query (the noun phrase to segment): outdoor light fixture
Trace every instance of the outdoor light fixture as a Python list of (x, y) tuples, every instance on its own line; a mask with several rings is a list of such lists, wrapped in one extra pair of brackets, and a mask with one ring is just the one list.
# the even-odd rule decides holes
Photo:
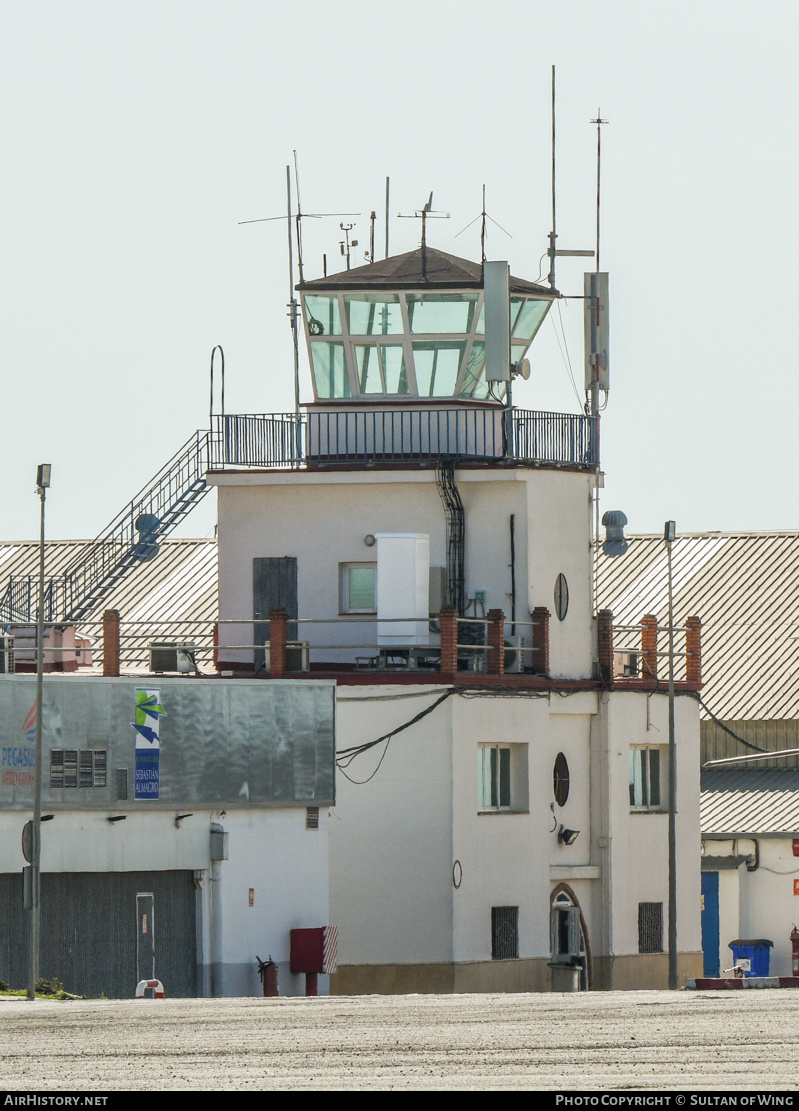
[(669, 990), (678, 990), (677, 950), (677, 919), (676, 896), (677, 881), (676, 818), (676, 795), (677, 785), (676, 772), (675, 701), (674, 676), (675, 670), (672, 549), (676, 536), (676, 524), (672, 519), (664, 524), (664, 540), (667, 558), (668, 614), (668, 715), (669, 773), (668, 846), (668, 881), (669, 893), (668, 916), (668, 954)]
[(182, 821), (187, 818), (193, 816), (193, 813), (187, 813), (183, 814), (179, 814), (175, 816), (175, 824), (176, 828), (180, 828)]
[(37, 469), (36, 492), (40, 499), (39, 569), (36, 656), (36, 715), (34, 749), (34, 761), (33, 840), (29, 876), (30, 901), (27, 907), (29, 911), (27, 926), (28, 972), (27, 997), (30, 1001), (35, 999), (35, 988), (39, 970), (40, 940), (40, 890), (41, 846), (40, 827), (42, 819), (42, 731), (43, 709), (44, 637), (45, 542), (45, 512), (46, 490), (50, 487), (51, 475), (51, 464), (40, 464)]
[(107, 822), (114, 823), (126, 820), (127, 815), (117, 815), (115, 816), (107, 816)]
[(579, 831), (568, 829), (562, 825), (561, 825), (558, 831), (558, 843), (568, 845), (572, 845), (576, 840), (579, 835)]

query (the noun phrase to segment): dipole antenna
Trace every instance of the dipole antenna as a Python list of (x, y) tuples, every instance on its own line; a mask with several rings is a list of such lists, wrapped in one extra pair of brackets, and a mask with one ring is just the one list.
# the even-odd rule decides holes
[(588, 122), (597, 125), (597, 181), (596, 204), (596, 271), (599, 272), (600, 268), (600, 206), (601, 184), (601, 126), (610, 122), (601, 118), (601, 110), (598, 108), (597, 118)]
[(478, 219), (481, 220), (481, 272), (484, 268), (486, 259), (485, 246), (487, 226), (486, 223), (489, 220), (506, 235), (510, 238), (514, 237), (505, 229), (492, 217), (487, 213), (485, 203), (485, 185), (482, 186), (482, 211), (453, 237), (457, 238), (472, 226)]

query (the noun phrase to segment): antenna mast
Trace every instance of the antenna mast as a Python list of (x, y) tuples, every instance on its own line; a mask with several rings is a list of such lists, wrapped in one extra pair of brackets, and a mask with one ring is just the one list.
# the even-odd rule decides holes
[[(299, 281), (301, 284), (304, 280), (302, 253), (301, 223), (302, 218), (297, 153), (294, 149), (293, 154), (295, 177), (297, 196), (296, 232), (298, 261), (298, 269)], [(291, 218), (290, 207), (289, 205), (289, 223)]]
[(601, 175), (601, 126), (610, 122), (601, 118), (601, 110), (598, 108), (597, 118), (588, 122), (597, 125), (597, 182), (596, 205), (596, 271), (600, 272), (600, 197)]
[(551, 288), (555, 290), (555, 261), (556, 253), (555, 242), (557, 237), (556, 232), (556, 128), (555, 105), (555, 64), (551, 68), (551, 186), (552, 208), (552, 229), (549, 235), (550, 244), (549, 248), (550, 268), (548, 279)]
[(388, 258), (389, 254), (389, 178), (387, 175), (386, 179), (385, 202), (385, 257)]
[[(288, 304), (290, 324), (292, 332), (294, 361), (294, 379), (295, 413), (297, 420), (297, 431), (299, 435), (299, 415), (300, 411), (299, 392), (299, 349), (297, 315), (297, 302), (294, 296), (293, 279), (292, 224), (290, 174), (290, 166), (286, 166), (287, 194), (287, 220), (289, 275), (289, 291), (290, 299)], [(298, 218), (298, 251), (299, 255), (299, 215)]]
[(449, 219), (451, 214), (440, 211), (432, 210), (432, 205), (433, 191), (431, 191), (427, 202), (420, 210), (416, 210), (413, 214), (398, 214), (400, 218), (417, 218), (421, 219), (421, 242), (422, 264), (422, 272), (423, 278), (426, 278), (426, 265), (427, 261), (426, 248), (426, 222), (428, 218), (432, 218)]

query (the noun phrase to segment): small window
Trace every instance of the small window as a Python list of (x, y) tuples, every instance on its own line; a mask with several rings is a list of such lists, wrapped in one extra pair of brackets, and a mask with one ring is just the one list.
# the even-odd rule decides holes
[(557, 755), (554, 766), (553, 773), (553, 787), (555, 800), (558, 806), (564, 806), (568, 798), (570, 783), (570, 776), (568, 764), (565, 756), (562, 752)]
[(638, 949), (639, 953), (658, 953), (663, 951), (663, 903), (638, 903), (638, 934), (639, 938)]
[(72, 788), (98, 788), (107, 786), (107, 750), (63, 750), (53, 749), (50, 754), (50, 788), (56, 790)]
[(376, 613), (376, 563), (354, 563), (340, 565), (340, 613)]
[(659, 747), (631, 747), (629, 755), (629, 790), (630, 806), (635, 809), (647, 810), (661, 808), (662, 797), (661, 788), (661, 756)]
[(480, 746), (478, 750), (478, 809), (483, 810), (511, 809), (511, 748), (503, 746)]
[(569, 591), (566, 577), (561, 573), (557, 578), (554, 591), (554, 601), (555, 613), (560, 621), (564, 620), (568, 610), (569, 602)]
[(319, 827), (319, 807), (315, 806), (306, 807), (306, 817), (305, 828), (308, 830), (317, 830)]
[(493, 960), (518, 959), (519, 952), (518, 929), (518, 906), (499, 906), (491, 908), (491, 936), (492, 940), (491, 955)]

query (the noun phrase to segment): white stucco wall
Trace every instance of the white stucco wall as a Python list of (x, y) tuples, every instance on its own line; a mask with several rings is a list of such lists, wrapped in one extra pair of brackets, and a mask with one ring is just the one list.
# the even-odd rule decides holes
[[(461, 961), (486, 961), (491, 959), (491, 906), (519, 906), (519, 956), (523, 958), (548, 955), (548, 858), (545, 849), (551, 815), (541, 790), (546, 791), (548, 764), (546, 738), (548, 726), (548, 702), (547, 698), (457, 697), (453, 712), (453, 860), (459, 860), (463, 879), (457, 891), (451, 882), (455, 959)], [(512, 756), (527, 766), (527, 799), (521, 798), (522, 812), (479, 812), (478, 805), (477, 751), (480, 745), (513, 745)]]
[[(218, 899), (221, 913), (214, 922), (215, 936), (210, 940), (215, 979), (221, 979), (221, 995), (257, 995), (262, 993), (255, 960), (256, 954), (265, 959), (270, 956), (280, 965), (280, 995), (302, 995), (305, 991), (305, 976), (290, 974), (290, 929), (331, 925), (328, 897), (328, 810), (320, 807), (318, 830), (305, 829), (306, 808), (229, 812), (219, 822), (228, 833), (229, 859), (213, 866), (210, 884), (220, 889), (211, 896)], [(319, 976), (319, 993), (327, 994), (328, 976)], [(249, 904), (250, 888), (253, 892), (253, 906)]]
[[(452, 698), (414, 726), (359, 757), (337, 775), (337, 802), (330, 819), (331, 921), (339, 927), (339, 953), (341, 964), (424, 963), (452, 960), (452, 815), (451, 794)], [(340, 687), (337, 714), (338, 751), (374, 740), (433, 704), (447, 688), (370, 686), (365, 688)]]
[[(550, 671), (553, 677), (578, 678), (591, 676), (592, 647), (591, 628), (591, 475), (542, 470), (533, 473), (527, 487), (528, 541), (528, 594), (530, 606), (546, 606), (552, 615), (550, 622)], [(562, 572), (566, 578), (569, 591), (569, 609), (562, 622), (555, 616), (554, 593), (557, 578)]]
[[(360, 757), (347, 769), (348, 776), (369, 782), (356, 785), (339, 776), (336, 807), (331, 816), (331, 918), (340, 928), (340, 954), (344, 965), (491, 961), (491, 907), (519, 907), (519, 957), (549, 957), (550, 887), (564, 878), (584, 894), (583, 912), (591, 928), (593, 893), (600, 873), (591, 863), (589, 730), (597, 699), (593, 692), (579, 692), (572, 698), (501, 691), (472, 697), (455, 694), (425, 719), (393, 738), (378, 769), (383, 744)], [(339, 687), (338, 712), (339, 749), (372, 740), (431, 705), (444, 689), (415, 688), (382, 686), (365, 688)], [(513, 811), (479, 811), (477, 760), (480, 745), (512, 746)], [(553, 814), (553, 765), (559, 750), (568, 754), (572, 786), (566, 805)], [(554, 818), (582, 832), (573, 846), (558, 845)], [(523, 789), (518, 780), (519, 768), (524, 770)]]
[(791, 976), (792, 971), (790, 934), (794, 925), (799, 925), (799, 895), (794, 895), (794, 880), (799, 878), (799, 859), (792, 854), (792, 837), (761, 837), (757, 839), (759, 849), (759, 867), (750, 873), (744, 866), (738, 869), (741, 896), (740, 911), (740, 933), (730, 937), (721, 935), (722, 960), (732, 956), (727, 945), (734, 937), (753, 938), (768, 938), (774, 942), (770, 962), (770, 974), (778, 976)]
[[(42, 824), (42, 872), (92, 872), (189, 870), (195, 873), (199, 904), (198, 959), (204, 969), (200, 989), (226, 995), (260, 995), (255, 955), (272, 956), (280, 965), (281, 994), (304, 994), (304, 977), (289, 975), (290, 928), (329, 925), (328, 888), (328, 811), (320, 807), (318, 831), (305, 830), (305, 807), (222, 812), (196, 811), (176, 828), (174, 812), (114, 809), (113, 815), (126, 814), (125, 820), (111, 823), (104, 812), (57, 811), (53, 820)], [(27, 812), (0, 812), (0, 872), (16, 873), (24, 864), (19, 843)], [(229, 860), (212, 864), (210, 857), (210, 831), (213, 823), (228, 831)], [(327, 991), (327, 977), (320, 977), (319, 991)], [(254, 890), (254, 905), (249, 907), (249, 888)]]
[[(364, 536), (381, 532), (410, 532), (430, 535), (430, 566), (446, 565), (446, 517), (432, 469), (405, 471), (364, 470), (349, 472), (253, 473), (210, 476), (219, 487), (219, 594), (221, 618), (252, 616), (252, 560), (257, 557), (295, 556), (298, 560), (298, 607), (300, 617), (337, 619), (337, 626), (300, 626), (299, 638), (314, 643), (377, 643), (374, 624), (339, 618), (339, 565), (376, 560), (376, 549), (364, 544)], [(465, 591), (485, 591), (484, 611), (499, 607), (510, 618), (510, 515), (515, 517), (516, 573), (516, 615), (520, 623), (529, 620), (529, 607), (542, 604), (553, 612), (555, 580), (561, 571), (568, 577), (570, 609), (563, 623), (552, 618), (550, 662), (553, 675), (575, 677), (591, 674), (589, 478), (574, 472), (514, 469), (463, 470), (455, 475), (465, 511)], [(221, 626), (220, 644), (246, 644), (252, 628)], [(517, 631), (530, 645), (531, 629), (520, 626)], [(312, 656), (316, 661), (335, 660), (335, 652)], [(245, 660), (247, 653), (227, 652), (223, 658)]]
[[(606, 898), (612, 902), (612, 935), (608, 940), (614, 954), (633, 954), (638, 952), (638, 903), (643, 902), (663, 902), (664, 948), (667, 943), (668, 902), (668, 815), (666, 810), (668, 781), (668, 699), (665, 693), (650, 694), (616, 691), (603, 697), (598, 726), (605, 718), (607, 773), (606, 830), (597, 830), (606, 864)], [(699, 952), (701, 948), (700, 900), (699, 748), (698, 703), (690, 697), (675, 698), (675, 731), (677, 750), (677, 882), (678, 952)], [(661, 745), (662, 811), (633, 811), (629, 801), (629, 750), (631, 745)]]

